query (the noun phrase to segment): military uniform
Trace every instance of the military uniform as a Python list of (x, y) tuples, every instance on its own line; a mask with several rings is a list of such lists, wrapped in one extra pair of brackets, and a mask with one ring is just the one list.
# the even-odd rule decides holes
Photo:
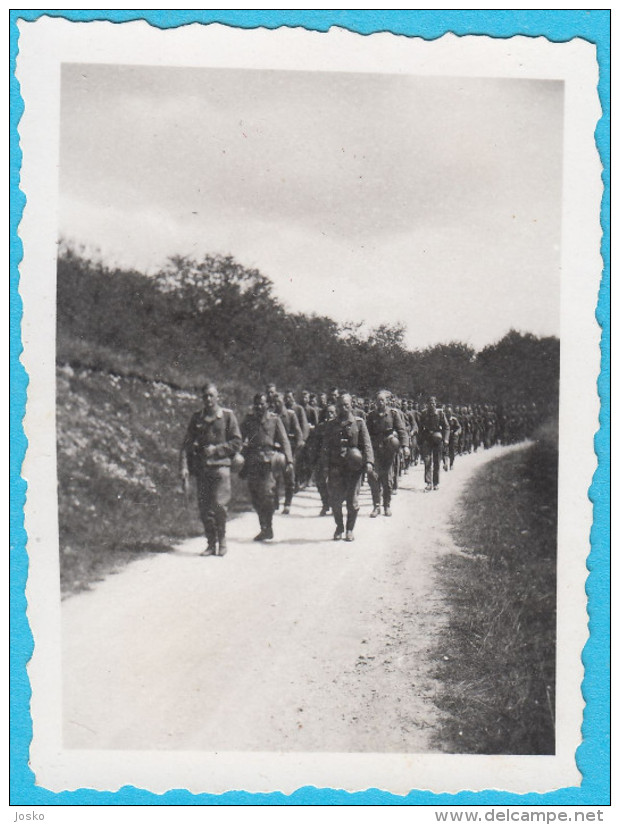
[(449, 460), (449, 469), (453, 468), (456, 453), (459, 442), (459, 438), (462, 431), (459, 420), (454, 413), (451, 413), (446, 416), (449, 428), (449, 438), (446, 452), (444, 454), (444, 469), (447, 470)]
[(295, 482), (294, 481), (295, 491), (299, 490), (299, 480), (303, 475), (303, 461), (304, 449), (310, 430), (309, 425), (304, 407), (300, 404), (296, 403), (293, 397), (287, 393), (284, 402), (287, 409), (293, 412), (297, 419), (301, 435), (292, 446), (294, 460)]
[(496, 437), (497, 417), (493, 408), (488, 404), (483, 414), (483, 436), (485, 450), (495, 445)]
[(311, 481), (313, 469), (317, 456), (317, 428), (319, 424), (319, 411), (318, 407), (310, 403), (302, 404), (306, 416), (308, 427), (308, 433), (302, 453), (300, 458), (298, 480), (301, 487), (305, 487)]
[(210, 414), (204, 409), (193, 414), (186, 433), (181, 452), (181, 472), (187, 471), (196, 477), (198, 506), (208, 544), (208, 550), (216, 551), (216, 545), (223, 554), (225, 547), (227, 509), (231, 496), (230, 466), (232, 457), (241, 449), (242, 439), (238, 424), (234, 413), (228, 409), (219, 407)]
[(272, 464), (276, 448), (280, 447), (285, 456), (286, 463), (292, 465), (293, 459), (290, 443), (282, 421), (275, 413), (268, 410), (260, 417), (253, 411), (245, 418), (241, 430), (243, 438), (243, 452), (245, 463), (243, 475), (247, 480), (253, 507), (257, 513), (262, 533), (272, 534), (272, 525), (274, 506), (275, 483)]
[(404, 449), (409, 448), (410, 442), (406, 428), (405, 420), (403, 412), (398, 406), (390, 407), (391, 411), (400, 424), (400, 426), (405, 434), (404, 444), (401, 440), (400, 445), (393, 458), (393, 465), (391, 479), (392, 494), (394, 495), (398, 492), (399, 478), (401, 474), (404, 460)]
[(322, 506), (321, 515), (326, 515), (330, 508), (330, 502), (327, 481), (328, 475), (327, 456), (323, 449), (325, 430), (329, 422), (327, 419), (318, 424), (315, 431), (316, 435), (315, 447), (314, 466), (313, 464), (315, 482), (321, 499)]
[(474, 454), (483, 443), (484, 429), (484, 419), (480, 407), (476, 406), (473, 413), (472, 420), (472, 445)]
[(377, 511), (381, 504), (381, 497), (383, 497), (383, 503), (387, 516), (391, 505), (393, 464), (395, 455), (399, 448), (391, 445), (391, 437), (396, 435), (400, 448), (408, 447), (409, 440), (403, 417), (398, 410), (387, 408), (382, 412), (376, 409), (369, 413), (366, 422), (373, 449), (375, 460), (374, 472), (369, 474), (368, 478), (373, 500), (373, 515), (378, 515)]
[(374, 453), (366, 425), (363, 419), (349, 411), (345, 419), (336, 418), (326, 422), (322, 436), (322, 455), (327, 468), (328, 478), (327, 483), (329, 499), (336, 524), (336, 537), (344, 531), (343, 503), (346, 502), (347, 512), (346, 529), (348, 534), (353, 532), (359, 508), (359, 496), (363, 466), (358, 469), (350, 468), (347, 459), (351, 448), (360, 449), (364, 464), (374, 464)]
[[(286, 512), (290, 507), (295, 490), (296, 468), (292, 463), (282, 468), (281, 464), (275, 468), (274, 476), (276, 484), (274, 493), (275, 509), (279, 508), (279, 488), (284, 487), (284, 507)], [(301, 428), (297, 417), (292, 409), (284, 407), (280, 412), (276, 412), (283, 424), (289, 440), (292, 455), (294, 460), (304, 445)]]
[(468, 407), (461, 407), (461, 416), (460, 418), (462, 430), (462, 452), (469, 454), (472, 450), (472, 413)]
[(419, 434), (420, 448), (425, 467), (424, 476), (427, 489), (439, 487), (439, 471), (444, 447), (447, 443), (449, 432), (449, 426), (443, 410), (428, 407), (421, 413), (419, 425), (420, 429)]

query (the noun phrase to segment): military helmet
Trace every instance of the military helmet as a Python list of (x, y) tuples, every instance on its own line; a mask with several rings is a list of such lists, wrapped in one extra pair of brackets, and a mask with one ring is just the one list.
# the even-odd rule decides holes
[(244, 456), (240, 453), (236, 453), (232, 456), (231, 463), (231, 470), (235, 473), (239, 473), (243, 467), (245, 462)]
[(276, 472), (285, 468), (286, 463), (286, 459), (285, 455), (281, 452), (275, 451), (272, 457), (272, 471)]
[(361, 470), (364, 463), (363, 455), (359, 449), (351, 446), (347, 451), (345, 458), (345, 465), (348, 470), (352, 472)]
[(392, 433), (386, 438), (384, 442), (384, 446), (387, 452), (393, 455), (399, 450), (400, 444), (398, 437)]

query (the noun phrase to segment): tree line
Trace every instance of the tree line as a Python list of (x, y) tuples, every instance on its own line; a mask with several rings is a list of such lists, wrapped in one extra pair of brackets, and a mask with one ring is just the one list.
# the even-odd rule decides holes
[(57, 271), (57, 356), (60, 361), (112, 369), (170, 383), (189, 389), (208, 379), (260, 388), (269, 380), (279, 385), (321, 390), (333, 384), (367, 396), (386, 386), (398, 394), (416, 397), (433, 391), (443, 401), (509, 403), (533, 402), (556, 411), (559, 387), (559, 340), (511, 330), (499, 341), (477, 352), (466, 343), (453, 341), (418, 350), (408, 349), (404, 342), (406, 329), (402, 324), (380, 325), (364, 333), (361, 323), (339, 324), (327, 316), (288, 311), (277, 298), (272, 281), (256, 269), (243, 267), (232, 256), (206, 255), (200, 261), (187, 256), (173, 256), (154, 276), (111, 267), (66, 244), (60, 244)]

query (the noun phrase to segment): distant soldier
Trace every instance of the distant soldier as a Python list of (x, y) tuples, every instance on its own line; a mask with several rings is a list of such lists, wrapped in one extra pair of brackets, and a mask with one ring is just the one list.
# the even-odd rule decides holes
[(319, 410), (316, 401), (316, 395), (304, 390), (301, 394), (301, 406), (305, 413), (308, 424), (311, 428), (317, 426), (319, 422)]
[(406, 474), (413, 461), (414, 443), (417, 444), (417, 419), (413, 411), (413, 402), (404, 399), (402, 411), (409, 440), (409, 450), (405, 454), (403, 469)]
[(470, 406), (464, 405), (466, 406), (461, 406), (460, 411), (461, 412), (460, 419), (462, 430), (462, 452), (468, 454), (472, 453), (472, 414)]
[(244, 420), (241, 430), (243, 438), (243, 453), (245, 460), (243, 475), (247, 480), (252, 503), (259, 519), (260, 531), (254, 541), (265, 541), (273, 538), (273, 523), (275, 483), (272, 465), (276, 448), (280, 447), (284, 455), (285, 465), (292, 466), (293, 458), (288, 437), (281, 420), (276, 414), (268, 410), (266, 394), (259, 393), (254, 396), (253, 409)]
[(415, 422), (414, 430), (412, 430), (411, 445), (411, 452), (412, 462), (414, 466), (418, 465), (421, 455), (419, 446), (420, 412), (418, 403), (414, 402), (411, 407), (411, 414)]
[[(284, 450), (280, 449), (281, 456), (275, 456), (274, 467), (275, 487), (274, 500), (275, 510), (279, 510), (279, 487), (284, 486), (284, 503), (282, 514), (289, 515), (295, 487), (295, 478), (296, 468), (292, 465), (287, 465), (283, 459)], [(284, 426), (289, 441), (293, 459), (304, 446), (301, 429), (297, 417), (292, 409), (286, 407), (281, 395), (277, 394), (274, 401), (274, 412), (278, 415)]]
[(474, 405), (472, 420), (472, 443), (473, 451), (475, 454), (483, 442), (484, 432), (484, 418), (482, 413), (482, 409), (480, 405)]
[(295, 491), (300, 490), (300, 480), (303, 476), (303, 463), (304, 449), (310, 430), (309, 425), (304, 407), (296, 402), (293, 390), (287, 390), (284, 396), (284, 403), (287, 409), (293, 411), (297, 418), (300, 427), (301, 437), (296, 443), (291, 445), (293, 450), (295, 473)]
[(323, 459), (327, 465), (329, 499), (336, 525), (334, 540), (341, 540), (345, 531), (343, 516), (343, 504), (346, 500), (347, 512), (345, 541), (354, 541), (354, 529), (359, 509), (359, 495), (362, 471), (366, 468), (368, 474), (373, 471), (374, 458), (372, 446), (366, 425), (363, 419), (353, 414), (351, 406), (351, 396), (346, 393), (338, 397), (336, 405), (337, 417), (326, 424), (322, 442)]
[(327, 457), (323, 449), (325, 430), (328, 423), (336, 418), (336, 409), (334, 405), (327, 405), (325, 412), (325, 420), (319, 423), (316, 430), (316, 449), (314, 467), (314, 475), (317, 488), (321, 499), (322, 507), (319, 516), (325, 516), (329, 513), (330, 505), (327, 481), (328, 474)]
[(376, 395), (375, 408), (368, 415), (366, 422), (374, 453), (374, 471), (368, 475), (373, 501), (373, 509), (370, 517), (375, 518), (381, 514), (381, 497), (383, 502), (385, 516), (391, 516), (392, 478), (394, 458), (400, 448), (408, 451), (408, 438), (402, 416), (388, 406), (389, 392), (381, 391)]
[(404, 453), (409, 450), (409, 444), (410, 444), (400, 400), (388, 392), (389, 406), (394, 417), (399, 421), (399, 425), (405, 433), (405, 443), (400, 445), (394, 456), (392, 470), (390, 477), (392, 496), (397, 495), (404, 457)]
[(319, 410), (317, 404), (312, 402), (312, 398), (310, 393), (305, 389), (301, 395), (301, 404), (305, 413), (308, 425), (308, 433), (300, 462), (300, 466), (298, 480), (300, 489), (305, 488), (311, 481), (312, 474), (317, 455), (317, 448), (316, 429), (319, 423)]
[(459, 419), (453, 411), (451, 405), (446, 405), (445, 410), (445, 414), (449, 428), (449, 435), (447, 448), (444, 452), (443, 460), (444, 464), (444, 470), (453, 469), (455, 457), (458, 448), (459, 440), (462, 431)]
[(362, 418), (366, 421), (367, 415), (363, 406), (363, 400), (360, 400), (357, 395), (352, 395), (352, 411), (354, 415)]
[(273, 411), (275, 406), (275, 400), (278, 394), (277, 388), (275, 383), (271, 382), (266, 385), (265, 392), (267, 404), (269, 410)]
[(424, 462), (424, 474), (426, 490), (437, 490), (439, 486), (439, 474), (443, 451), (447, 447), (449, 435), (449, 426), (443, 410), (438, 409), (435, 396), (430, 396), (428, 404), (420, 416), (420, 429), (419, 434), (420, 448)]
[(327, 402), (330, 404), (336, 405), (338, 399), (340, 395), (340, 390), (336, 387), (331, 387), (327, 394)]
[(484, 448), (488, 449), (495, 445), (496, 437), (497, 417), (493, 405), (488, 404), (484, 406), (483, 417), (483, 434)]
[(329, 403), (328, 398), (326, 393), (323, 392), (319, 394), (318, 400), (319, 418), (320, 423), (326, 420), (326, 411)]
[(180, 453), (180, 473), (183, 487), (187, 491), (190, 474), (196, 478), (198, 506), (207, 541), (207, 547), (202, 554), (224, 556), (227, 550), (226, 541), (227, 508), (231, 497), (231, 485), (230, 476), (232, 459), (241, 450), (242, 438), (236, 418), (232, 410), (220, 407), (218, 389), (213, 383), (202, 387), (203, 408), (192, 415)]

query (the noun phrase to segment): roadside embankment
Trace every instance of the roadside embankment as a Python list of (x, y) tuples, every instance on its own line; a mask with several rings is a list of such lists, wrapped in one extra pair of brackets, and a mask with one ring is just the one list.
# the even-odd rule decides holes
[(442, 589), (449, 611), (449, 620), (435, 650), (438, 680), (442, 687), (436, 702), (446, 715), (442, 746), (449, 752), (492, 754), (554, 754), (557, 519), (557, 430), (549, 424), (538, 431), (536, 440), (528, 447), (500, 457), (480, 469), (461, 498), (460, 507), (452, 523), (453, 536), (462, 551), (440, 560)]

